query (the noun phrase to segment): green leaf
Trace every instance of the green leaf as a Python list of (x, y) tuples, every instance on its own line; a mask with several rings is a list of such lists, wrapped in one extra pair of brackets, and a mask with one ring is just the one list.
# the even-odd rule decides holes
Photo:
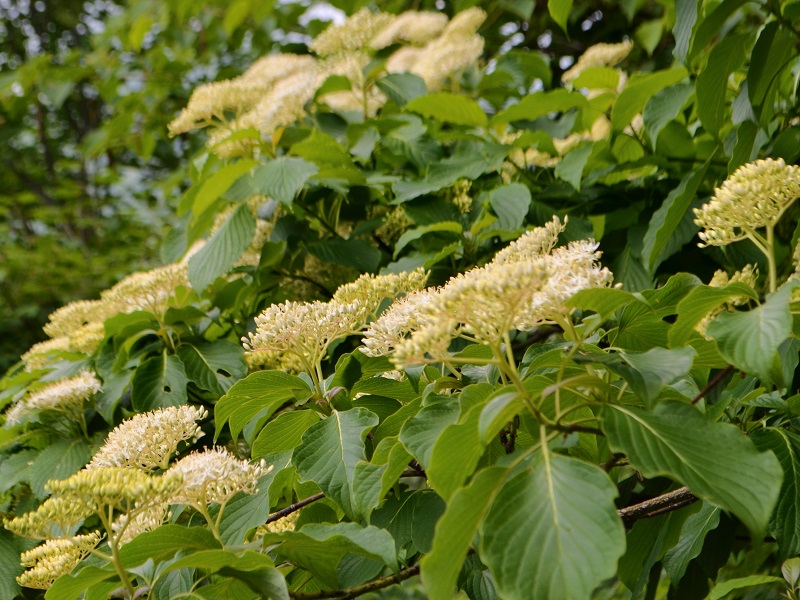
[(711, 51), (706, 68), (698, 75), (696, 84), (697, 102), (697, 113), (706, 130), (716, 138), (719, 138), (722, 127), (728, 121), (726, 107), (726, 93), (730, 74), (740, 67), (745, 58), (747, 46), (745, 42), (749, 34), (723, 38)]
[(696, 24), (698, 13), (698, 6), (699, 2), (696, 0), (676, 0), (675, 5), (675, 10), (676, 14), (673, 32), (675, 39), (675, 46), (673, 52), (674, 56), (680, 61), (685, 63), (690, 46), (693, 31)]
[(220, 544), (209, 530), (201, 527), (189, 527), (173, 524), (165, 524), (154, 530), (142, 533), (126, 544), (120, 550), (120, 558), (126, 569), (138, 566), (150, 559), (157, 562), (171, 558), (179, 551), (189, 552), (220, 548)]
[(362, 378), (353, 386), (351, 391), (353, 396), (360, 394), (369, 394), (397, 400), (404, 404), (413, 400), (419, 395), (414, 389), (409, 379), (399, 381), (378, 376)]
[(416, 98), (423, 96), (428, 93), (427, 87), (423, 79), (416, 75), (409, 73), (392, 73), (377, 81), (377, 86), (390, 98), (400, 106), (404, 105), (408, 102)]
[(354, 268), (362, 272), (373, 272), (377, 270), (382, 257), (381, 252), (375, 247), (362, 240), (352, 238), (346, 239), (336, 237), (307, 245), (308, 252), (325, 262), (342, 265)]
[(642, 113), (644, 125), (651, 142), (653, 149), (657, 148), (658, 137), (663, 128), (672, 120), (678, 116), (687, 102), (694, 94), (694, 86), (690, 83), (680, 83), (661, 90), (648, 100)]
[(281, 543), (273, 550), (279, 557), (284, 558), (314, 574), (327, 586), (338, 587), (339, 583), (337, 567), (342, 558), (349, 553), (379, 561), (393, 570), (397, 570), (394, 539), (386, 530), (371, 526), (362, 527), (355, 523), (338, 523), (334, 524), (307, 524), (299, 531), (277, 534), (266, 534), (263, 539), (265, 544)]
[(265, 165), (255, 168), (252, 177), (252, 187), (260, 193), (267, 195), (284, 204), (288, 205), (292, 203), (297, 192), (301, 189), (308, 179), (320, 170), (317, 166), (300, 158), (286, 157), (281, 157), (271, 161)]
[(310, 427), (303, 436), (301, 445), (294, 450), (292, 461), (303, 481), (314, 481), (328, 497), (338, 502), (348, 516), (355, 518), (358, 513), (352, 491), (354, 472), (358, 461), (366, 459), (364, 448), (364, 440), (369, 430), (378, 425), (378, 417), (364, 408), (358, 407), (342, 412), (334, 410), (331, 416)]
[(602, 412), (602, 424), (612, 449), (626, 454), (634, 467), (647, 477), (669, 476), (689, 487), (692, 493), (733, 513), (758, 537), (764, 532), (777, 499), (782, 477), (782, 468), (773, 454), (759, 452), (753, 443), (736, 426), (712, 421), (689, 404), (668, 400), (647, 411), (631, 406), (606, 406)]
[(146, 35), (150, 30), (154, 23), (153, 17), (149, 14), (140, 14), (133, 22), (128, 30), (128, 43), (135, 52), (139, 52), (141, 50), (144, 39)]
[(107, 580), (113, 578), (117, 578), (117, 574), (110, 566), (106, 569), (102, 569), (92, 566), (87, 566), (80, 570), (61, 577), (49, 588), (45, 594), (45, 600), (75, 600), (86, 590), (93, 585)]
[(757, 447), (763, 451), (769, 450), (774, 453), (780, 462), (784, 473), (783, 484), (781, 488), (777, 505), (773, 513), (769, 526), (769, 531), (777, 540), (781, 558), (788, 558), (800, 554), (800, 484), (800, 436), (786, 429), (768, 428), (753, 432), (752, 438)]
[(626, 364), (614, 361), (605, 362), (609, 369), (620, 375), (627, 381), (631, 388), (644, 402), (648, 406), (652, 407), (655, 403), (664, 387), (676, 381), (688, 373), (692, 366), (695, 350), (691, 347), (678, 348), (670, 350), (656, 347), (644, 352), (633, 352), (619, 351), (618, 355)]
[(223, 395), (234, 383), (247, 375), (247, 367), (243, 357), (243, 352), (241, 346), (224, 339), (220, 339), (213, 342), (186, 343), (179, 346), (177, 353), (183, 363), (188, 379), (202, 389), (208, 390)]
[(497, 226), (503, 231), (512, 231), (522, 227), (528, 214), (531, 202), (531, 194), (527, 187), (518, 183), (513, 183), (491, 190), (487, 195), (487, 199), (498, 219)]
[(487, 445), (513, 417), (520, 413), (525, 407), (525, 402), (517, 390), (507, 391), (512, 388), (500, 388), (482, 410), (478, 424), (478, 431), (482, 445)]
[(20, 554), (20, 550), (15, 544), (10, 532), (4, 531), (0, 533), (0, 597), (7, 598), (16, 598), (20, 590), (20, 586), (16, 582), (16, 577), (23, 573), (24, 568), (19, 564)]
[(415, 98), (405, 105), (405, 109), (414, 112), (423, 116), (445, 122), (463, 125), (480, 127), (487, 126), (487, 117), (476, 101), (463, 95), (440, 92)]
[[(233, 164), (225, 165), (199, 182), (196, 192), (187, 198), (191, 200), (191, 207), (195, 220), (203, 214), (241, 177), (245, 175), (259, 163), (249, 159), (245, 159)], [(185, 209), (190, 208), (186, 205)]]
[(691, 45), (691, 50), (688, 57), (690, 61), (700, 52), (706, 48), (716, 36), (719, 31), (732, 14), (739, 10), (742, 5), (746, 4), (748, 0), (724, 0), (707, 15), (697, 27)]
[(625, 306), (635, 300), (635, 296), (629, 292), (616, 288), (591, 288), (582, 290), (575, 294), (567, 301), (566, 306), (571, 308), (592, 311), (600, 315), (603, 320), (607, 319), (619, 309)]
[(374, 454), (372, 462), (359, 461), (355, 467), (353, 482), (353, 491), (356, 504), (359, 512), (368, 518), (389, 490), (396, 482), (412, 458), (395, 436), (382, 440)]
[(92, 449), (82, 437), (74, 440), (60, 439), (42, 450), (34, 462), (29, 468), (28, 475), (31, 487), (37, 497), (43, 498), (48, 495), (44, 489), (44, 484), (50, 480), (62, 480), (74, 474), (89, 462), (92, 456)]
[(577, 190), (581, 190), (581, 181), (584, 169), (591, 154), (593, 149), (593, 144), (588, 143), (580, 146), (572, 150), (557, 164), (554, 172), (557, 177), (571, 184)]
[(732, 298), (739, 296), (745, 296), (757, 300), (758, 296), (748, 285), (738, 282), (720, 288), (703, 285), (697, 286), (688, 293), (679, 303), (677, 307), (678, 318), (669, 331), (669, 345), (673, 347), (685, 345), (692, 335), (696, 326), (711, 312)]
[(615, 69), (611, 67), (598, 66), (596, 67), (590, 67), (582, 71), (579, 75), (573, 82), (574, 88), (603, 89), (607, 89), (616, 90), (619, 83), (619, 72)]
[(509, 472), (506, 468), (494, 466), (478, 472), (469, 485), (459, 490), (448, 503), (445, 512), (436, 525), (431, 552), (421, 559), (421, 579), (430, 600), (452, 600), (459, 574), (473, 540), (495, 497), (499, 491)]
[(218, 524), (219, 532), (225, 546), (239, 546), (244, 542), (247, 532), (264, 523), (269, 515), (270, 505), (270, 496), (269, 491), (270, 485), (280, 471), (276, 466), (271, 472), (259, 479), (256, 493), (250, 494), (238, 493), (226, 504), (222, 517)]
[(573, 0), (548, 0), (548, 10), (551, 17), (566, 34), (567, 32), (568, 19), (572, 8)]
[(703, 548), (706, 535), (717, 527), (719, 523), (721, 510), (712, 504), (703, 501), (698, 511), (691, 515), (683, 522), (677, 543), (665, 553), (662, 562), (668, 574), (673, 585), (677, 585), (682, 578), (690, 561), (699, 556)]
[(442, 397), (425, 406), (413, 417), (407, 421), (400, 432), (399, 438), (408, 451), (424, 468), (428, 467), (432, 450), (437, 439), (447, 426), (457, 421), (460, 413), (460, 409), (458, 401), (454, 399)]
[(462, 234), (463, 228), (460, 223), (453, 221), (443, 221), (445, 222), (434, 223), (410, 229), (403, 233), (395, 244), (394, 255), (395, 260), (399, 256), (400, 252), (410, 243), (429, 233), (445, 232), (447, 233)]
[(614, 504), (617, 489), (606, 474), (596, 467), (569, 457), (551, 453), (545, 449), (526, 470), (509, 479), (497, 495), (481, 528), (480, 558), (492, 572), (499, 597), (513, 599), (550, 600), (588, 598), (598, 585), (615, 574), (617, 563), (625, 548), (625, 531)]
[(243, 428), (256, 416), (267, 418), (284, 404), (296, 398), (310, 395), (311, 391), (302, 379), (281, 371), (273, 370), (269, 371), (260, 371), (252, 374), (232, 386), (226, 395), (219, 400), (215, 408), (216, 439), (228, 421), (232, 437), (236, 439)]
[(626, 88), (621, 92), (612, 109), (611, 119), (613, 131), (620, 131), (630, 124), (635, 115), (641, 112), (650, 98), (662, 89), (677, 83), (686, 77), (687, 73), (686, 69), (682, 67), (676, 67), (671, 69), (658, 71), (647, 74), (638, 74), (633, 77)]
[(331, 136), (317, 130), (312, 130), (311, 134), (302, 141), (292, 146), (291, 153), (315, 164), (321, 168), (354, 168), (354, 164), (347, 150)]
[(242, 204), (237, 208), (204, 246), (189, 258), (188, 273), (192, 287), (199, 292), (204, 290), (218, 277), (228, 272), (237, 260), (252, 243), (256, 228), (256, 222), (247, 204)]
[(659, 209), (653, 214), (644, 237), (642, 255), (651, 272), (655, 270), (661, 262), (670, 256), (677, 248), (672, 247), (676, 232), (684, 219), (697, 192), (705, 176), (709, 163), (707, 161), (701, 168), (686, 175), (675, 189), (670, 192)]
[(253, 459), (262, 458), (271, 454), (292, 450), (301, 444), (302, 436), (306, 430), (319, 421), (319, 415), (312, 410), (300, 410), (284, 413), (268, 423), (261, 431), (253, 444), (252, 453)]
[[(746, 372), (758, 376), (764, 383), (772, 382), (772, 366), (778, 353), (778, 347), (792, 333), (792, 317), (789, 306), (792, 292), (800, 283), (796, 282), (786, 285), (768, 298), (764, 304), (748, 312), (724, 312), (708, 325), (707, 334), (716, 340), (720, 353), (729, 363)], [(776, 382), (780, 385), (785, 385), (789, 382)]]
[(492, 124), (503, 124), (515, 121), (531, 121), (554, 112), (565, 112), (572, 109), (586, 109), (590, 107), (586, 98), (579, 92), (560, 88), (552, 91), (537, 92), (524, 96), (519, 103), (515, 104), (500, 112), (491, 119)]
[(227, 566), (234, 566), (241, 570), (254, 570), (274, 566), (273, 561), (266, 555), (258, 552), (248, 551), (237, 553), (229, 550), (212, 549), (198, 551), (183, 557), (169, 564), (161, 573), (165, 574), (178, 569), (189, 568), (196, 568), (215, 571)]
[(229, 5), (225, 11), (225, 15), (223, 21), (223, 27), (228, 37), (242, 24), (249, 14), (251, 10), (252, 4), (249, 0), (237, 0)]
[(481, 438), (478, 425), (480, 420), (483, 406), (478, 405), (472, 407), (461, 422), (449, 425), (444, 429), (431, 449), (429, 463), (426, 469), (426, 473), (430, 486), (447, 502), (474, 471), (484, 451), (484, 445)]
[(781, 577), (762, 575), (753, 575), (751, 576), (728, 580), (718, 584), (711, 590), (710, 600), (720, 600), (732, 592), (736, 590), (767, 584), (781, 584), (780, 589), (784, 589), (785, 583)]
[(794, 34), (789, 27), (783, 26), (776, 21), (772, 21), (764, 26), (752, 51), (751, 63), (747, 75), (748, 95), (753, 106), (758, 106), (763, 103), (768, 92), (780, 72), (788, 63), (792, 61), (795, 54), (794, 46), (795, 42)]
[(158, 356), (152, 357), (141, 364), (136, 370), (132, 383), (131, 399), (133, 407), (137, 412), (144, 412), (159, 408), (185, 404), (187, 400), (187, 392), (186, 387), (188, 382), (183, 363), (177, 355), (169, 355), (165, 352)]

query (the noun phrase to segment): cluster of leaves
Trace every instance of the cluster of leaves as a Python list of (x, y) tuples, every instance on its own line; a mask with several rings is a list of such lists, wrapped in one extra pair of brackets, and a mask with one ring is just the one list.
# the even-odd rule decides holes
[[(524, 2), (497, 4), (483, 26), (486, 58), (450, 74), (434, 92), (414, 73), (385, 71), (392, 48), (371, 53), (358, 82), (334, 75), (320, 82), (299, 120), (270, 132), (234, 132), (248, 150), (234, 159), (200, 148), (186, 168), (191, 181), (161, 252), (166, 262), (185, 260), (188, 282), (164, 291), (163, 310), (141, 308), (106, 318), (98, 346), (89, 353), (54, 350), (40, 363), (19, 363), (0, 383), (3, 406), (17, 405), (48, 384), (91, 368), (102, 381), (102, 390), (83, 407), (81, 428), (46, 409), (1, 431), (0, 489), (6, 513), (20, 515), (37, 508), (48, 496), (47, 480), (64, 480), (87, 464), (112, 427), (133, 414), (187, 403), (214, 408), (205, 430), (237, 455), (273, 465), (254, 493), (239, 493), (215, 522), (198, 520), (192, 510), (174, 510), (170, 521), (114, 550), (113, 562), (92, 556), (49, 588), (46, 598), (126, 596), (133, 585), (151, 598), (342, 598), (371, 593), (377, 597), (468, 598), (721, 597), (758, 585), (798, 596), (800, 438), (795, 380), (799, 346), (791, 249), (798, 243), (791, 207), (770, 236), (769, 259), (751, 242), (699, 250), (693, 212), (731, 172), (762, 155), (795, 161), (799, 154), (796, 92), (798, 3), (691, 2), (627, 3), (601, 17), (629, 23), (636, 43), (626, 63), (592, 64), (560, 80), (574, 49), (556, 54), (529, 50), (530, 39), (498, 32), (542, 32), (554, 23), (577, 36), (598, 21), (593, 5), (551, 0), (547, 14)], [(258, 370), (257, 354), (245, 356), (239, 341), (262, 309), (288, 300), (327, 301), (360, 273), (428, 271), (431, 287), (487, 262), (511, 240), (555, 215), (570, 217), (562, 241), (596, 238), (621, 288), (583, 289), (568, 301), (558, 325), (508, 332), (501, 352), (471, 340), (452, 343), (449, 361), (407, 367), (399, 377), (390, 356), (372, 357), (361, 351), (356, 334), (328, 340), (326, 356), (313, 372), (276, 359), (275, 369)], [(119, 140), (116, 131), (140, 130), (144, 157), (168, 152), (162, 104), (142, 99), (153, 120), (140, 120), (123, 104), (92, 138), (104, 154)], [(769, 295), (757, 284), (706, 285), (717, 266), (732, 271), (748, 265), (785, 265), (775, 276), (786, 284)], [(170, 26), (153, 22), (149, 3), (125, 13), (127, 43), (139, 51)], [(3, 531), (2, 597), (35, 593), (15, 586), (17, 557), (30, 543)], [(376, 110), (335, 109), (325, 96), (354, 88), (386, 98)], [(222, 27), (231, 36), (247, 18), (271, 20), (243, 1), (228, 7)], [(181, 2), (161, 14), (198, 17), (202, 8)], [(270, 530), (268, 525), (287, 515), (298, 516), (292, 528)], [(176, 92), (162, 81), (159, 99)], [(554, 27), (547, 35), (567, 44)], [(108, 29), (109, 48), (120, 37)]]

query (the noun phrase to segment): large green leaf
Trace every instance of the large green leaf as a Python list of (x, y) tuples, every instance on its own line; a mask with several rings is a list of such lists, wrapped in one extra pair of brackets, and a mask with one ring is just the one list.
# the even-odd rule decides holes
[(141, 364), (136, 370), (132, 383), (131, 399), (134, 409), (138, 412), (144, 412), (163, 407), (183, 405), (187, 400), (187, 387), (188, 381), (183, 364), (178, 356), (163, 352), (160, 356), (152, 357)]
[(573, 0), (548, 0), (548, 10), (551, 17), (559, 26), (564, 32), (567, 32), (568, 20), (572, 8)]
[[(678, 186), (667, 195), (661, 207), (653, 214), (644, 237), (642, 255), (650, 270), (654, 271), (659, 264), (673, 253), (679, 249), (675, 247), (676, 231), (684, 220), (703, 180), (709, 163), (707, 162), (699, 169), (690, 173), (683, 178)], [(697, 227), (690, 227), (690, 236), (694, 235)], [(689, 240), (679, 240), (680, 245)]]
[(189, 279), (194, 289), (200, 291), (204, 290), (218, 277), (226, 273), (252, 243), (256, 227), (256, 222), (247, 204), (241, 204), (228, 218), (222, 226), (218, 229), (207, 243), (189, 259), (188, 268)]
[(752, 438), (759, 449), (772, 451), (777, 457), (783, 469), (784, 477), (777, 505), (773, 513), (769, 526), (769, 531), (777, 541), (781, 556), (787, 558), (800, 554), (800, 436), (785, 429), (769, 428), (752, 433)]
[(757, 300), (758, 296), (750, 286), (737, 282), (720, 288), (703, 285), (697, 286), (688, 293), (679, 303), (677, 307), (678, 318), (669, 330), (669, 345), (673, 347), (685, 345), (692, 335), (696, 327), (707, 315), (732, 298), (739, 296), (744, 296)]
[(590, 597), (592, 591), (604, 580), (614, 575), (617, 563), (625, 548), (625, 532), (613, 503), (618, 491), (607, 475), (599, 468), (569, 457), (553, 454), (544, 449), (529, 468), (509, 479), (497, 495), (481, 528), (480, 558), (491, 570), (500, 597), (511, 600), (566, 600)]
[(187, 377), (200, 388), (220, 394), (225, 393), (234, 383), (247, 375), (247, 367), (244, 360), (241, 346), (227, 340), (221, 339), (213, 342), (186, 343), (179, 346), (177, 353), (183, 363)]
[(792, 29), (781, 24), (777, 21), (772, 21), (763, 28), (753, 49), (751, 63), (747, 76), (748, 92), (750, 100), (754, 106), (761, 105), (779, 73), (792, 59), (795, 54), (794, 46), (796, 41)]
[(400, 440), (412, 456), (424, 467), (428, 466), (432, 450), (439, 436), (447, 426), (457, 421), (460, 413), (460, 407), (458, 401), (450, 398), (440, 397), (435, 401), (425, 406), (413, 417), (407, 421), (400, 432)]
[(560, 88), (552, 91), (537, 92), (524, 96), (520, 102), (505, 109), (492, 118), (492, 124), (502, 124), (514, 121), (532, 121), (553, 112), (566, 112), (571, 109), (584, 109), (589, 107), (588, 100), (579, 92)]
[(691, 369), (695, 351), (690, 347), (675, 349), (653, 348), (645, 352), (631, 352), (619, 351), (618, 355), (623, 361), (603, 361), (609, 369), (623, 377), (628, 383), (633, 391), (649, 406), (654, 405), (664, 387), (674, 382), (683, 376)]
[(421, 578), (429, 598), (433, 600), (452, 600), (454, 593), (457, 579), (472, 542), (496, 495), (499, 491), (509, 472), (506, 468), (492, 466), (477, 473), (469, 485), (459, 490), (448, 503), (444, 514), (437, 523), (431, 552), (421, 559)]
[(177, 551), (187, 552), (221, 548), (220, 544), (209, 530), (201, 527), (187, 527), (175, 524), (169, 524), (161, 526), (154, 530), (142, 533), (121, 548), (120, 557), (123, 565), (127, 568), (135, 567), (144, 563), (150, 559), (157, 562), (173, 557)]
[(628, 406), (606, 406), (601, 413), (603, 428), (612, 449), (626, 454), (634, 467), (647, 477), (669, 476), (688, 486), (695, 495), (732, 512), (757, 536), (765, 531), (772, 510), (777, 500), (783, 474), (779, 463), (773, 454), (759, 452), (753, 443), (736, 426), (712, 421), (691, 405), (675, 401), (663, 401), (650, 411)]
[[(786, 285), (768, 298), (764, 304), (748, 312), (724, 312), (708, 325), (707, 334), (716, 340), (720, 352), (725, 359), (738, 368), (746, 372), (758, 376), (764, 383), (770, 383), (775, 373), (780, 375), (782, 371), (773, 372), (772, 367), (778, 355), (778, 347), (792, 333), (792, 317), (789, 306), (792, 292), (800, 282), (795, 282)], [(785, 385), (789, 382), (777, 381), (778, 385)]]
[(378, 417), (364, 408), (358, 407), (345, 411), (335, 411), (327, 418), (309, 428), (303, 436), (301, 445), (294, 450), (293, 461), (302, 480), (312, 481), (318, 485), (328, 497), (338, 502), (348, 516), (354, 518), (358, 515), (357, 505), (353, 496), (353, 481), (355, 469), (358, 462), (366, 459), (364, 448), (364, 440), (369, 430), (378, 425)]
[(15, 578), (23, 572), (23, 567), (19, 564), (20, 550), (16, 545), (10, 533), (3, 530), (0, 534), (0, 597), (7, 598), (16, 598), (20, 588)]
[(362, 527), (355, 523), (336, 523), (334, 524), (307, 524), (299, 531), (280, 534), (266, 534), (263, 539), (266, 544), (280, 543), (273, 551), (280, 557), (286, 559), (311, 572), (325, 584), (334, 588), (339, 586), (337, 567), (342, 558), (349, 553), (379, 561), (394, 570), (398, 570), (395, 552), (395, 543), (392, 537), (386, 530), (371, 526)]
[(377, 86), (395, 102), (401, 106), (414, 99), (425, 95), (428, 91), (424, 80), (418, 76), (411, 73), (392, 73), (377, 81)]
[(720, 519), (720, 509), (709, 502), (703, 502), (697, 511), (686, 518), (682, 525), (676, 544), (665, 553), (662, 560), (663, 565), (668, 574), (673, 585), (677, 585), (682, 578), (690, 561), (697, 557), (703, 549), (704, 542), (707, 534), (718, 526)]
[(83, 437), (72, 440), (61, 439), (43, 449), (29, 469), (28, 474), (31, 487), (35, 494), (40, 498), (45, 498), (47, 494), (44, 489), (44, 485), (47, 481), (65, 479), (79, 470), (91, 459), (92, 449)]
[(196, 219), (203, 214), (219, 198), (228, 190), (235, 181), (247, 173), (255, 166), (259, 164), (257, 161), (247, 159), (224, 166), (199, 182), (197, 192), (187, 197), (192, 199), (191, 208)]
[(297, 192), (301, 189), (308, 179), (320, 170), (317, 166), (301, 158), (287, 157), (279, 157), (253, 170), (251, 185), (256, 192), (267, 195), (284, 204), (291, 204)]
[(88, 588), (93, 585), (114, 578), (118, 580), (117, 572), (110, 566), (102, 569), (94, 566), (87, 566), (79, 570), (61, 577), (49, 588), (45, 594), (46, 600), (75, 600)]
[(311, 392), (303, 380), (284, 372), (275, 370), (256, 372), (233, 385), (225, 396), (218, 401), (215, 408), (216, 438), (226, 424), (229, 423), (233, 439), (237, 438), (242, 429), (255, 417), (267, 418), (285, 403), (296, 398), (308, 397)]
[(484, 450), (478, 427), (483, 405), (472, 406), (461, 422), (447, 426), (439, 436), (430, 453), (430, 458), (426, 472), (431, 487), (445, 500), (449, 500), (473, 472)]
[(643, 110), (648, 100), (659, 91), (680, 81), (687, 75), (687, 71), (682, 66), (646, 74), (637, 74), (638, 76), (632, 77), (628, 85), (620, 94), (613, 107), (611, 118), (612, 126), (615, 131), (620, 131), (630, 124), (635, 115)]
[(522, 227), (529, 210), (531, 202), (531, 195), (529, 189), (520, 183), (512, 183), (492, 190), (487, 194), (487, 199), (494, 212), (498, 217), (497, 226), (500, 230), (513, 231)]
[(685, 62), (687, 54), (689, 50), (693, 31), (696, 25), (698, 10), (698, 2), (695, 0), (676, 0), (675, 5), (676, 16), (673, 31), (675, 38), (675, 47), (673, 51), (674, 56), (680, 61)]
[(292, 450), (301, 444), (302, 436), (306, 430), (319, 421), (319, 415), (314, 410), (301, 410), (284, 413), (272, 420), (261, 430), (252, 447), (252, 458), (261, 458), (276, 453)]
[(644, 125), (651, 142), (652, 147), (656, 149), (659, 134), (667, 124), (678, 116), (686, 103), (694, 93), (694, 86), (690, 83), (680, 83), (661, 90), (648, 100), (642, 113)]
[(354, 498), (359, 512), (368, 518), (392, 486), (396, 484), (400, 476), (409, 464), (411, 457), (396, 437), (384, 438), (376, 449), (371, 462), (359, 461), (356, 466), (353, 479), (353, 488)]
[(772, 584), (775, 591), (785, 588), (785, 581), (780, 577), (765, 575), (752, 575), (749, 576), (727, 580), (716, 585), (713, 589), (710, 596), (710, 600), (720, 600), (732, 592), (738, 590), (751, 587), (768, 584)]
[(335, 237), (306, 245), (309, 252), (323, 261), (329, 263), (337, 264), (357, 269), (362, 272), (372, 272), (376, 271), (381, 260), (382, 254), (377, 248), (362, 240), (353, 238), (346, 239)]
[(405, 105), (405, 109), (415, 112), (424, 116), (442, 121), (461, 125), (476, 126), (485, 126), (487, 122), (487, 117), (476, 101), (463, 95), (442, 92), (438, 92), (413, 99)]
[(712, 50), (708, 60), (707, 67), (698, 75), (696, 85), (698, 116), (706, 129), (710, 133), (715, 137), (719, 137), (721, 128), (728, 120), (726, 114), (726, 95), (729, 77), (744, 61), (747, 46), (745, 42), (749, 34), (727, 37), (720, 41)]

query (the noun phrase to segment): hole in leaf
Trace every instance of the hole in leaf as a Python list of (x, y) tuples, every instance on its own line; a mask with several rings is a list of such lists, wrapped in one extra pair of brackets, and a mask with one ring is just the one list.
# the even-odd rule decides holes
[(218, 374), (224, 377), (229, 378), (232, 376), (229, 372), (223, 369), (219, 369), (215, 372)]

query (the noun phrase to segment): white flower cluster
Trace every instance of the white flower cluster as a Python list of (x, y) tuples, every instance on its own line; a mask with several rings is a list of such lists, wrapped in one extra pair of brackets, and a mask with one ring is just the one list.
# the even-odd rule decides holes
[(100, 536), (95, 533), (83, 535), (66, 538), (49, 540), (33, 549), (23, 553), (20, 558), (21, 565), (30, 568), (16, 578), (20, 586), (37, 589), (49, 589), (56, 579), (71, 572), (90, 552), (100, 542)]
[(576, 63), (567, 71), (562, 76), (563, 83), (569, 83), (573, 81), (584, 71), (589, 68), (604, 66), (612, 67), (618, 64), (628, 56), (633, 47), (633, 41), (627, 40), (623, 42), (614, 44), (607, 44), (603, 43), (594, 45), (590, 47), (581, 55)]
[(412, 293), (389, 307), (366, 331), (361, 351), (371, 356), (389, 355), (399, 368), (413, 365), (446, 360), (451, 341), (457, 337), (499, 348), (506, 334), (512, 329), (528, 330), (545, 323), (552, 323), (569, 317), (571, 311), (565, 305), (566, 301), (578, 291), (589, 288), (611, 286), (613, 277), (609, 270), (598, 265), (597, 244), (592, 241), (573, 242), (565, 247), (553, 249), (563, 225), (556, 216), (550, 223), (527, 233), (498, 254), (491, 263), (452, 278), (443, 287)]
[(59, 380), (29, 394), (21, 399), (6, 412), (6, 424), (11, 425), (17, 425), (27, 420), (30, 416), (43, 411), (54, 411), (63, 412), (71, 415), (77, 411), (82, 413), (86, 401), (101, 389), (101, 383), (92, 372), (84, 371), (73, 377)]
[(146, 271), (133, 273), (124, 278), (108, 290), (101, 294), (101, 299), (111, 302), (120, 307), (121, 312), (132, 312), (138, 310), (148, 311), (157, 316), (163, 316), (169, 305), (169, 301), (174, 295), (177, 289), (182, 286), (189, 287), (187, 265), (179, 263), (174, 263)]
[(92, 459), (87, 468), (114, 467), (135, 467), (142, 470), (167, 469), (170, 460), (182, 442), (186, 441), (195, 442), (204, 435), (197, 423), (206, 417), (208, 413), (204, 408), (185, 405), (164, 408), (136, 415), (124, 421), (110, 432), (105, 442)]

